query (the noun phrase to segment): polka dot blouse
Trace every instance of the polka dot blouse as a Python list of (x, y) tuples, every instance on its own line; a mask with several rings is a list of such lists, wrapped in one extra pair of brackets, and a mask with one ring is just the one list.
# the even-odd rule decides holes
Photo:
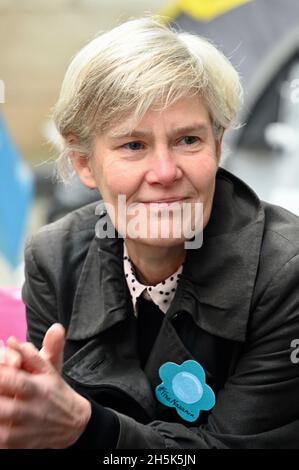
[(166, 313), (175, 294), (176, 288), (182, 273), (183, 265), (181, 265), (177, 271), (165, 280), (154, 286), (145, 285), (140, 283), (136, 277), (134, 267), (128, 255), (125, 243), (124, 244), (124, 256), (123, 260), (124, 266), (124, 271), (128, 287), (131, 294), (135, 315), (137, 316), (137, 298), (141, 295), (147, 299), (152, 301), (165, 313)]

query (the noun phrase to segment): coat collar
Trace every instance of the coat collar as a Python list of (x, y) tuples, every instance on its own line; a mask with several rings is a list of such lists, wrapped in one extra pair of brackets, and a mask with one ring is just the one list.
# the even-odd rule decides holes
[[(123, 270), (123, 240), (120, 238), (112, 238), (98, 239), (96, 236), (92, 241), (81, 273), (74, 301), (72, 315), (67, 337), (69, 339), (80, 340), (92, 337), (118, 323), (124, 319), (132, 307)], [(106, 211), (98, 221), (98, 227), (106, 224), (108, 216)]]
[[(167, 316), (171, 318), (182, 311), (189, 312), (199, 327), (214, 335), (241, 342), (245, 341), (248, 320), (257, 271), (264, 228), (264, 211), (258, 198), (246, 184), (223, 169), (218, 169), (212, 214), (203, 234), (203, 246), (198, 249), (188, 250), (181, 279)], [(74, 301), (72, 317), (67, 335), (68, 339), (79, 340), (92, 337), (120, 322), (133, 311), (130, 295), (123, 271), (123, 238), (97, 238), (92, 240), (81, 274)], [(102, 227), (111, 222), (102, 202), (104, 210), (97, 223)]]

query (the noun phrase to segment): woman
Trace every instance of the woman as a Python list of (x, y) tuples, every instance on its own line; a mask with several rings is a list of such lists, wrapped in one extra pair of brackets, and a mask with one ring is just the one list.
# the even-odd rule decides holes
[(68, 69), (55, 111), (55, 123), (66, 144), (59, 161), (60, 175), (65, 179), (73, 167), (85, 186), (100, 189), (103, 201), (85, 207), (42, 229), (26, 245), (26, 282), (22, 291), (27, 310), (29, 344), (21, 344), (10, 338), (0, 377), (0, 447), (57, 448), (72, 447), (107, 448), (299, 448), (299, 367), (291, 361), (291, 342), (299, 336), (299, 298), (297, 291), (299, 268), (299, 219), (285, 210), (262, 202), (245, 183), (219, 167), (223, 134), (233, 124), (241, 103), (242, 91), (237, 72), (218, 50), (205, 40), (185, 33), (176, 33), (152, 19), (140, 19), (125, 23), (94, 40), (77, 55)]

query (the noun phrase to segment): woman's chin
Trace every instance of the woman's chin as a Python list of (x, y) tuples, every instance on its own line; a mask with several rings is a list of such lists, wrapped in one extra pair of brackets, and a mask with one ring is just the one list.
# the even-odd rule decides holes
[(160, 247), (162, 248), (178, 246), (182, 245), (188, 240), (184, 237), (171, 237), (171, 236), (166, 238), (160, 237), (152, 238), (154, 237), (142, 237), (131, 239), (128, 237), (132, 242), (146, 244), (144, 245), (155, 247)]

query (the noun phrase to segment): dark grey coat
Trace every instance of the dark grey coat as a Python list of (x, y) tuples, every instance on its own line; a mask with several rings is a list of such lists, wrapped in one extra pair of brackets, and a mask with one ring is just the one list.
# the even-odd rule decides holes
[[(116, 412), (120, 421), (120, 435), (117, 447), (122, 448), (299, 448), (299, 365), (291, 361), (291, 342), (299, 336), (299, 219), (284, 209), (261, 202), (243, 182), (221, 168), (218, 172), (212, 215), (204, 234), (202, 248), (188, 251), (182, 275), (173, 301), (167, 313), (144, 370), (140, 368), (136, 342), (136, 320), (123, 271), (123, 242), (121, 238), (101, 239), (95, 238), (95, 225), (99, 218), (95, 213), (95, 204), (87, 206), (42, 229), (26, 244), (26, 281), (22, 292), (27, 307), (28, 339), (40, 348), (45, 332), (52, 323), (58, 321), (68, 329), (63, 376), (77, 390)], [(179, 364), (188, 359), (195, 359), (204, 367), (208, 383), (216, 394), (216, 405), (211, 412), (202, 412), (195, 424), (182, 421), (174, 409), (166, 408), (155, 399), (154, 389), (160, 382), (158, 371), (163, 362), (172, 361)], [(106, 223), (108, 216), (104, 211), (99, 223)]]

